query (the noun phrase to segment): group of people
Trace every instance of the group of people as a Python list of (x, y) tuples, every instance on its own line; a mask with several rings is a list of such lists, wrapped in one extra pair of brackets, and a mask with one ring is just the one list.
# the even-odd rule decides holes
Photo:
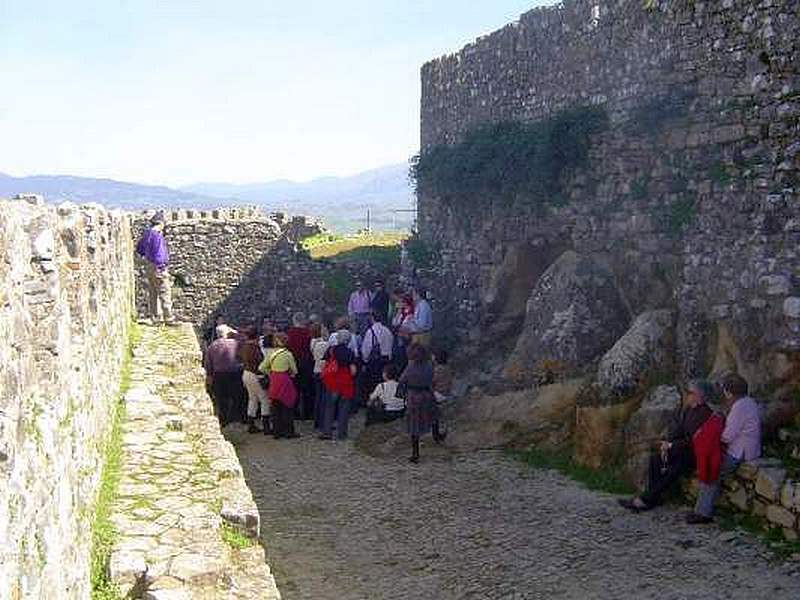
[(350, 417), (364, 407), (366, 426), (405, 418), (411, 441), (411, 462), (419, 461), (420, 437), (430, 432), (437, 443), (447, 435), (441, 424), (438, 405), (450, 394), (452, 379), (445, 352), (431, 353), (432, 309), (422, 289), (385, 291), (383, 281), (376, 281), (370, 290), (360, 282), (349, 298), (346, 315), (335, 320), (330, 327), (317, 315), (294, 314), (290, 326), (280, 330), (268, 316), (259, 324), (233, 328), (220, 316), (209, 333), (204, 358), (208, 391), (212, 397), (221, 426), (234, 422), (247, 423), (249, 433), (262, 433), (280, 439), (297, 437), (295, 419), (312, 420), (321, 440), (347, 440)]
[(646, 511), (660, 505), (666, 491), (681, 478), (696, 473), (700, 485), (694, 509), (686, 518), (689, 524), (702, 524), (712, 521), (714, 503), (720, 491), (720, 480), (733, 473), (742, 462), (761, 457), (761, 422), (758, 404), (750, 397), (747, 383), (740, 375), (730, 374), (723, 379), (719, 388), (725, 416), (714, 411), (709, 405), (717, 390), (705, 380), (692, 380), (684, 391), (682, 403), (667, 438), (658, 442), (650, 461), (645, 491), (637, 497), (618, 501), (622, 506), (634, 512)]

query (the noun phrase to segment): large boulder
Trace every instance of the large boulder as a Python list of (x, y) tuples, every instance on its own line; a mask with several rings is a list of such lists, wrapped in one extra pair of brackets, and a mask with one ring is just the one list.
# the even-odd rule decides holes
[(665, 438), (679, 408), (681, 400), (681, 394), (675, 386), (662, 385), (651, 390), (642, 402), (639, 408), (631, 416), (624, 429), (625, 471), (628, 480), (640, 488), (645, 480), (650, 456), (656, 441), (660, 440)]
[(611, 273), (593, 257), (577, 254), (573, 251), (566, 251), (539, 278), (527, 302), (525, 320), (511, 356), (507, 362), (504, 373), (507, 378), (520, 381), (533, 380), (539, 364), (557, 365), (567, 373), (583, 370), (613, 345), (628, 327), (629, 316)]
[(489, 284), (481, 297), (486, 309), (485, 318), (485, 327), (499, 340), (508, 339), (510, 333), (518, 331), (525, 318), (527, 301), (535, 284), (544, 272), (565, 249), (538, 239), (538, 242), (527, 242), (510, 245), (507, 250), (499, 267), (493, 270)]
[(634, 397), (618, 403), (608, 404), (592, 402), (596, 392), (593, 385), (581, 392), (576, 407), (575, 446), (575, 460), (582, 465), (595, 469), (609, 464), (618, 462), (622, 459), (625, 425), (639, 406), (641, 400)]
[(674, 330), (675, 316), (671, 310), (654, 310), (640, 314), (629, 329), (602, 358), (599, 364), (596, 381), (598, 390), (602, 398), (609, 401), (614, 399), (628, 397), (648, 387), (651, 382), (669, 375), (672, 371), (674, 352)]
[(459, 404), (456, 420), (453, 424), (447, 443), (460, 450), (500, 447), (512, 444), (533, 444), (550, 449), (556, 449), (566, 444), (571, 440), (574, 428), (576, 397), (586, 381), (582, 379), (574, 379), (550, 385), (519, 391), (509, 392), (495, 396), (476, 395), (467, 397)]

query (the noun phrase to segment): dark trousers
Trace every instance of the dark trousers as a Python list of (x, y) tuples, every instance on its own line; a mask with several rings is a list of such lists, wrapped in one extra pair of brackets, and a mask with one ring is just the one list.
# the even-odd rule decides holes
[(211, 390), (217, 416), (220, 422), (220, 426), (224, 427), (232, 422), (244, 422), (246, 417), (246, 391), (242, 382), (242, 371), (227, 373), (215, 373), (212, 378)]
[(303, 420), (314, 418), (315, 395), (314, 384), (313, 361), (309, 361), (301, 360), (298, 366), (298, 376), (296, 380), (298, 392), (297, 417)]
[(384, 423), (396, 420), (405, 416), (405, 409), (397, 411), (386, 411), (382, 404), (379, 406), (368, 406), (366, 416), (365, 426), (369, 426), (376, 423)]
[(325, 396), (326, 392), (319, 374), (314, 374), (314, 426), (316, 430), (321, 430), (323, 424), (325, 407)]
[(289, 408), (280, 402), (271, 400), (270, 402), (271, 408), (273, 429), (275, 438), (292, 436), (295, 434), (294, 423), (294, 408)]
[(653, 453), (650, 458), (647, 483), (645, 491), (641, 496), (642, 501), (650, 507), (660, 504), (664, 493), (682, 477), (691, 473), (694, 467), (693, 455), (689, 449), (681, 451), (669, 451), (666, 466), (658, 451)]

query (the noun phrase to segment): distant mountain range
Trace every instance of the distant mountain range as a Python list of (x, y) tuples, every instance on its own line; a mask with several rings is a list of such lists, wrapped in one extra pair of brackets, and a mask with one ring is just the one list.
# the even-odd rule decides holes
[(365, 227), (367, 208), (371, 213), (371, 225), (375, 229), (409, 228), (415, 216), (410, 212), (393, 213), (394, 210), (409, 210), (414, 208), (413, 192), (407, 178), (408, 168), (407, 164), (396, 164), (368, 171), (349, 177), (324, 177), (301, 183), (284, 180), (240, 185), (221, 183), (199, 183), (177, 189), (103, 179), (56, 175), (41, 175), (17, 178), (0, 173), (0, 197), (9, 197), (18, 193), (35, 193), (43, 195), (49, 202), (73, 201), (78, 202), (96, 202), (109, 207), (135, 211), (153, 208), (196, 208), (200, 209), (243, 204), (262, 206), (267, 212), (277, 211), (321, 217), (331, 229), (341, 232), (350, 232)]

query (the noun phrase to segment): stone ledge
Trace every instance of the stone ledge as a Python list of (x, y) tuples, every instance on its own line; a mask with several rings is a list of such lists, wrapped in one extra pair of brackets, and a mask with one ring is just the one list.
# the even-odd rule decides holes
[(261, 547), (255, 540), (253, 546), (243, 550), (227, 545), (221, 533), (224, 522), (250, 539), (257, 540), (260, 532), (260, 517), (233, 447), (223, 437), (205, 391), (202, 371), (187, 365), (187, 357), (196, 358), (199, 354), (193, 329), (187, 325), (174, 329), (144, 328), (132, 375), (132, 387), (126, 396), (127, 417), (123, 427), (123, 475), (112, 519), (120, 534), (110, 559), (109, 575), (128, 597), (167, 600), (175, 598), (281, 598)]
[[(766, 519), (772, 526), (781, 528), (786, 539), (792, 541), (800, 539), (800, 483), (787, 478), (787, 472), (778, 458), (761, 458), (756, 460), (742, 463), (734, 474), (723, 482), (720, 503), (741, 512), (754, 515)], [(691, 479), (684, 488), (690, 496), (695, 497), (697, 493), (697, 479)]]

